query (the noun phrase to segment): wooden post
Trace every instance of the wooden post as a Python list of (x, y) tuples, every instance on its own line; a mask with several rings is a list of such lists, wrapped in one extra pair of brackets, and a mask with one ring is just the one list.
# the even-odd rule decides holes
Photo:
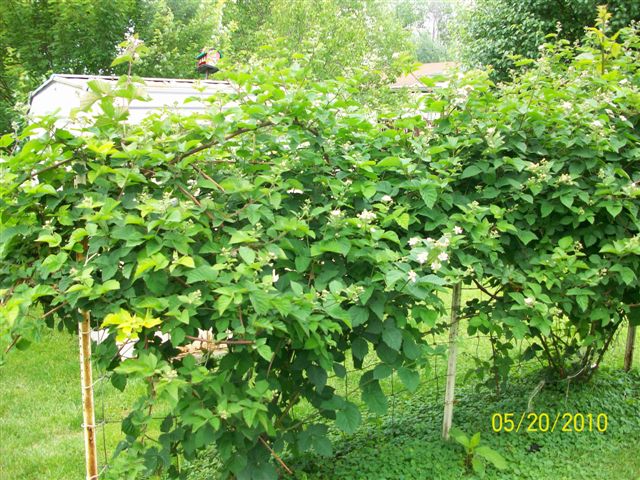
[(97, 450), (96, 445), (96, 433), (94, 407), (93, 388), (91, 357), (91, 336), (90, 315), (88, 311), (81, 311), (83, 320), (79, 323), (80, 360), (81, 372), (82, 395), (83, 413), (83, 424), (85, 448), (86, 468), (86, 480), (98, 480)]
[(628, 372), (632, 367), (635, 342), (636, 327), (630, 323), (628, 329), (627, 339), (624, 360), (624, 370)]
[[(80, 365), (81, 373), (82, 404), (83, 408), (83, 427), (85, 451), (86, 480), (97, 480), (99, 477), (98, 470), (94, 403), (93, 388), (93, 382), (91, 358), (91, 338), (90, 311), (80, 310), (82, 318), (78, 325)], [(88, 243), (86, 237), (83, 242), (83, 251), (77, 254), (77, 260), (80, 261), (84, 260), (88, 250)], [(86, 183), (86, 179), (85, 175), (78, 175), (74, 183), (76, 187)]]
[(449, 336), (449, 346), (445, 393), (444, 411), (442, 433), (443, 438), (448, 441), (453, 417), (453, 411), (457, 354), (458, 318), (461, 299), (461, 283), (457, 283), (453, 288), (452, 295)]

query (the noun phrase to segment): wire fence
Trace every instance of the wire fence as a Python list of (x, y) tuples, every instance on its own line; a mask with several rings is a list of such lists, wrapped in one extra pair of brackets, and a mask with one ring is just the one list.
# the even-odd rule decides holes
[[(445, 408), (445, 389), (447, 378), (447, 365), (452, 339), (448, 337), (452, 312), (451, 303), (445, 301), (444, 313), (438, 323), (447, 322), (447, 327), (425, 332), (427, 343), (431, 351), (427, 365), (420, 368), (420, 379), (415, 389), (408, 389), (400, 380), (394, 371), (384, 378), (378, 380), (388, 400), (388, 406), (392, 430), (395, 423), (395, 412), (397, 400), (419, 395), (421, 400), (439, 408)], [(457, 371), (455, 375), (458, 382), (474, 376), (480, 367), (485, 368), (484, 376), (495, 358), (492, 342), (495, 338), (490, 334), (469, 334), (468, 319), (463, 316), (458, 316), (459, 328), (455, 340), (458, 353)], [(100, 479), (109, 467), (111, 455), (106, 429), (109, 424), (121, 424), (125, 416), (108, 418), (107, 393), (112, 374), (103, 368), (104, 362), (95, 362), (94, 367), (95, 376), (90, 388), (95, 393), (96, 417), (94, 424), (98, 432), (96, 436), (96, 449), (99, 453), (98, 474), (87, 478)], [(384, 364), (374, 353), (370, 353), (364, 360), (361, 368), (357, 368), (349, 361), (345, 361), (344, 374), (339, 376), (334, 374), (328, 377), (328, 383), (336, 389), (336, 393), (364, 408), (364, 403), (357, 394), (362, 386), (360, 379), (364, 373)], [(522, 377), (540, 368), (540, 364), (523, 359), (523, 353), (530, 344), (526, 339), (516, 343), (516, 352), (512, 352), (509, 357), (519, 359), (510, 366)], [(299, 425), (318, 420), (319, 414), (315, 411), (309, 413), (310, 408), (304, 404), (293, 407), (291, 414), (299, 416)], [(460, 311), (463, 311), (466, 303), (472, 299), (485, 300), (489, 297), (477, 288), (462, 287)], [(619, 350), (626, 340), (624, 329), (620, 328), (611, 344), (614, 349)], [(500, 385), (496, 377), (495, 387), (499, 395)], [(122, 346), (115, 355), (120, 355), (123, 350)], [(478, 381), (480, 377), (476, 376), (474, 381)], [(445, 292), (448, 297), (452, 292)]]

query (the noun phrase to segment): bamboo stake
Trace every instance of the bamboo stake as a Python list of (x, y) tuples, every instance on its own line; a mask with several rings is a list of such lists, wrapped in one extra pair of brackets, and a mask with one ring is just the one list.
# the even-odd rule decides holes
[(81, 311), (83, 320), (79, 324), (79, 332), (80, 354), (81, 374), (82, 392), (84, 440), (85, 444), (86, 476), (87, 480), (94, 480), (98, 478), (97, 452), (96, 444), (95, 421), (91, 356), (91, 340), (90, 335), (91, 331), (90, 320), (90, 315), (88, 311)]
[(631, 369), (633, 361), (633, 355), (634, 351), (636, 330), (636, 326), (629, 324), (627, 338), (625, 354), (624, 359), (624, 370), (628, 372)]
[(459, 322), (458, 317), (461, 298), (461, 282), (453, 286), (450, 320), (449, 337), (449, 347), (445, 393), (444, 410), (442, 432), (442, 437), (448, 441), (452, 424), (453, 414), (454, 395), (457, 358), (457, 344), (458, 326)]
[[(85, 310), (80, 310), (82, 319), (78, 324), (81, 377), (82, 398), (83, 410), (83, 427), (85, 450), (86, 480), (97, 480), (99, 476), (97, 459), (96, 433), (93, 388), (92, 368), (91, 359), (91, 337), (90, 312)], [(83, 242), (83, 251), (77, 254), (77, 260), (80, 261), (84, 260), (88, 250), (88, 243), (86, 238)], [(74, 183), (76, 187), (86, 183), (86, 179), (85, 175), (78, 175), (75, 179)]]

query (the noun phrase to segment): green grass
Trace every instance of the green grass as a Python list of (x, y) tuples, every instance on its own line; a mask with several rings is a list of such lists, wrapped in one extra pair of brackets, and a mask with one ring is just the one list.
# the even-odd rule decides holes
[[(533, 401), (533, 411), (553, 415), (559, 412), (607, 413), (609, 421), (606, 433), (588, 432), (540, 432), (496, 433), (492, 431), (491, 418), (494, 413), (515, 412), (517, 417), (526, 410), (528, 399), (538, 380), (533, 377), (523, 378), (498, 400), (486, 392), (474, 392), (468, 387), (462, 387), (458, 393), (453, 422), (469, 434), (481, 431), (482, 441), (502, 454), (508, 460), (509, 470), (501, 472), (488, 467), (486, 479), (514, 479), (585, 480), (591, 479), (632, 480), (640, 477), (640, 456), (637, 451), (640, 440), (640, 377), (637, 371), (627, 374), (619, 371), (603, 370), (590, 384), (570, 387), (568, 396), (564, 386), (547, 386)], [(311, 455), (291, 460), (291, 466), (296, 469), (298, 479), (312, 480), (329, 479), (429, 479), (452, 480), (475, 477), (464, 470), (462, 448), (453, 443), (448, 444), (440, 440), (442, 406), (431, 401), (429, 389), (423, 389), (416, 396), (397, 400), (394, 415), (371, 417), (355, 435), (345, 436), (334, 430), (334, 456), (328, 460)]]
[[(486, 358), (491, 351), (486, 341), (466, 339), (461, 344), (454, 423), (468, 433), (482, 432), (483, 441), (501, 452), (509, 462), (511, 468), (503, 474), (488, 468), (486, 479), (591, 479), (640, 480), (640, 378), (636, 367), (630, 375), (621, 372), (625, 330), (622, 330), (598, 375), (587, 385), (571, 384), (569, 389), (548, 385), (534, 398), (533, 409), (538, 412), (562, 412), (607, 413), (609, 417), (608, 433), (537, 433), (499, 434), (491, 431), (491, 414), (498, 412), (523, 412), (539, 378), (533, 374), (519, 375), (498, 400), (487, 390), (475, 391), (475, 379), (464, 380), (466, 372), (473, 368), (475, 355)], [(41, 479), (72, 480), (85, 478), (77, 337), (65, 333), (47, 332), (42, 339), (25, 350), (12, 352), (0, 370), (0, 480)], [(443, 380), (433, 381), (433, 375), (443, 376), (446, 368), (444, 359), (433, 359), (424, 374), (425, 380), (416, 394), (403, 393), (396, 377), (389, 414), (381, 416), (368, 415), (362, 427), (352, 437), (333, 430), (334, 456), (329, 459), (307, 455), (300, 458), (286, 457), (300, 479), (450, 479), (465, 478), (461, 447), (440, 441), (442, 412)], [(105, 419), (112, 420), (98, 436), (100, 461), (111, 454), (121, 436), (118, 422), (126, 415), (128, 406), (145, 389), (143, 384), (129, 385), (123, 394), (105, 382), (96, 389), (97, 418), (101, 420), (103, 404)], [(215, 467), (205, 460), (189, 466), (191, 480), (215, 478)], [(300, 404), (295, 413), (303, 418), (313, 412), (308, 405)], [(357, 385), (359, 373), (349, 374), (349, 387)], [(533, 443), (542, 447), (537, 453), (527, 453)], [(333, 379), (334, 386), (344, 389), (344, 380)], [(391, 393), (391, 382), (388, 378), (383, 384), (387, 393)]]
[[(6, 480), (39, 479), (71, 480), (84, 478), (84, 456), (80, 378), (77, 337), (64, 333), (50, 331), (39, 341), (23, 351), (14, 351), (8, 356), (7, 363), (0, 368), (0, 479)], [(128, 388), (123, 395), (106, 382), (102, 382), (105, 386), (96, 385), (96, 419), (101, 420), (103, 401), (106, 419), (122, 419), (127, 411), (127, 406), (141, 390), (135, 386)], [(104, 430), (100, 429), (98, 439), (100, 461), (104, 459), (104, 438), (109, 456), (121, 437), (119, 423), (108, 423)]]

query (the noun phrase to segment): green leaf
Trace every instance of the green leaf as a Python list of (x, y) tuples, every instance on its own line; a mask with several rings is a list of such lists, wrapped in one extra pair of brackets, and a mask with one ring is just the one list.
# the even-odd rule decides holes
[(404, 229), (407, 230), (409, 225), (410, 217), (408, 213), (404, 213), (400, 215), (395, 219), (395, 220), (398, 225)]
[(500, 470), (505, 470), (508, 466), (506, 460), (496, 451), (487, 446), (480, 446), (476, 448), (474, 453), (484, 458), (494, 465), (493, 466)]
[(65, 252), (61, 252), (55, 255), (48, 255), (42, 263), (42, 270), (48, 274), (54, 273), (60, 269), (64, 265), (68, 258), (68, 254)]
[(574, 198), (573, 196), (566, 194), (568, 195), (562, 195), (560, 198), (561, 203), (566, 207), (570, 209), (571, 208), (573, 204)]
[(271, 296), (267, 293), (261, 290), (257, 290), (249, 293), (249, 298), (254, 309), (259, 315), (263, 315), (269, 311), (271, 307)]
[(352, 353), (357, 359), (363, 360), (368, 352), (368, 345), (367, 341), (362, 338), (358, 337), (352, 343), (351, 350), (352, 348)]
[(475, 457), (472, 457), (472, 467), (474, 472), (481, 476), (481, 477), (485, 475), (486, 470), (484, 461), (481, 457), (477, 456), (473, 456)]
[(427, 208), (433, 208), (436, 202), (438, 195), (437, 189), (433, 186), (429, 185), (421, 188), (419, 192)]
[(345, 238), (340, 239), (323, 241), (316, 243), (311, 246), (311, 256), (317, 256), (325, 252), (329, 252), (336, 253), (346, 256), (350, 250), (351, 246), (351, 242)]
[(216, 301), (215, 302), (216, 308), (218, 312), (219, 315), (222, 315), (227, 309), (233, 300), (233, 297), (228, 295), (220, 295)]
[(361, 387), (361, 395), (363, 400), (371, 412), (380, 415), (384, 415), (387, 411), (388, 406), (387, 399), (380, 386), (379, 382), (376, 380), (366, 384)]
[(238, 252), (240, 256), (245, 263), (250, 264), (254, 263), (256, 256), (255, 252), (253, 249), (243, 246), (239, 248)]
[(403, 366), (398, 369), (398, 375), (401, 381), (406, 388), (411, 392), (415, 392), (420, 382), (420, 377), (419, 373), (408, 368)]
[(394, 156), (390, 156), (383, 159), (377, 163), (378, 168), (379, 167), (402, 167), (402, 162), (400, 158)]
[(295, 259), (295, 263), (296, 271), (300, 273), (305, 272), (310, 264), (311, 260), (311, 258), (307, 256), (302, 255), (298, 255)]
[(367, 322), (369, 315), (369, 310), (363, 307), (353, 306), (348, 310), (351, 321), (352, 329)]
[(336, 426), (346, 433), (351, 434), (355, 432), (361, 422), (361, 415), (357, 406), (350, 402), (347, 402), (344, 408), (336, 412)]
[(393, 371), (393, 370), (389, 365), (383, 364), (379, 364), (374, 368), (373, 372), (373, 376), (376, 380), (380, 380), (388, 377), (392, 375)]
[(518, 238), (522, 241), (524, 245), (526, 245), (530, 242), (538, 239), (537, 235), (529, 231), (523, 230), (518, 230), (516, 234)]
[(605, 206), (610, 215), (614, 218), (615, 218), (619, 215), (622, 210), (622, 205), (618, 202), (609, 202), (605, 204)]
[(463, 179), (478, 175), (480, 173), (482, 173), (482, 169), (477, 166), (473, 165), (472, 165), (465, 168), (460, 177), (462, 179)]
[(265, 360), (270, 362), (273, 354), (271, 349), (268, 345), (264, 344), (259, 346), (256, 349), (259, 355)]
[(319, 392), (322, 392), (327, 383), (327, 373), (324, 369), (316, 365), (312, 365), (306, 368), (307, 375), (309, 379)]
[(195, 264), (193, 258), (189, 256), (183, 256), (174, 262), (177, 266), (178, 265), (184, 266), (188, 268), (195, 268)]
[(36, 242), (40, 242), (47, 243), (49, 246), (54, 247), (59, 246), (61, 242), (61, 237), (59, 234), (55, 233), (52, 234), (47, 232), (42, 232), (36, 240)]
[(451, 428), (450, 433), (451, 437), (458, 443), (464, 447), (469, 448), (470, 441), (467, 435), (459, 429), (455, 427)]
[(399, 351), (402, 343), (402, 331), (398, 329), (394, 326), (386, 326), (382, 333), (382, 338), (385, 344), (391, 348), (392, 350)]
[(480, 444), (481, 436), (481, 432), (476, 432), (471, 438), (469, 443), (469, 447), (470, 449), (474, 449)]
[(218, 270), (216, 270), (211, 266), (207, 265), (203, 265), (190, 270), (186, 273), (187, 283), (191, 284), (199, 282), (212, 282), (216, 280), (219, 274)]
[(229, 241), (229, 244), (248, 243), (253, 243), (258, 241), (254, 234), (249, 232), (240, 230), (233, 232)]

